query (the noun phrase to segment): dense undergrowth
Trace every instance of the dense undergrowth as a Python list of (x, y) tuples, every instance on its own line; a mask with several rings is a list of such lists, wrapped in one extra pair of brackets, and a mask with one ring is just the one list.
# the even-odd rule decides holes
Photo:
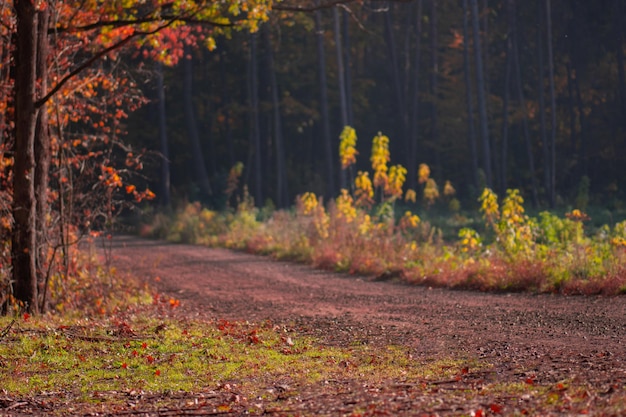
[[(403, 190), (407, 172), (401, 165), (389, 166), (388, 138), (379, 134), (373, 141), (371, 161), (373, 174), (371, 181), (368, 172), (357, 172), (350, 190), (344, 189), (338, 197), (326, 203), (313, 193), (300, 194), (293, 209), (272, 212), (255, 207), (245, 188), (235, 208), (219, 212), (210, 210), (197, 203), (186, 203), (172, 215), (157, 214), (141, 227), (140, 234), (172, 241), (224, 247), (270, 255), (276, 258), (306, 262), (318, 267), (356, 274), (371, 274), (384, 277), (397, 277), (415, 284), (496, 291), (556, 292), (566, 294), (620, 294), (626, 291), (626, 221), (588, 228), (589, 216), (579, 209), (572, 209), (560, 216), (548, 211), (530, 217), (525, 211), (523, 198), (518, 190), (510, 190), (501, 198), (486, 187), (479, 199), (480, 213), (462, 215), (452, 184), (446, 182), (441, 193), (425, 163), (419, 169), (420, 201), (415, 190)], [(356, 134), (347, 127), (342, 137), (340, 152), (344, 167), (348, 172), (356, 157)], [(436, 207), (445, 207), (448, 218), (435, 217)], [(420, 207), (423, 218), (406, 209)]]

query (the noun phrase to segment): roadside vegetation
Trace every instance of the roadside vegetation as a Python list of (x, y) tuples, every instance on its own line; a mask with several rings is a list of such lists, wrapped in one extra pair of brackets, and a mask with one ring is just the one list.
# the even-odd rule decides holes
[(543, 211), (531, 216), (526, 211), (523, 197), (517, 189), (508, 190), (502, 197), (486, 187), (478, 198), (479, 211), (474, 213), (462, 210), (453, 185), (447, 180), (442, 187), (434, 180), (427, 164), (420, 165), (418, 176), (419, 189), (404, 189), (407, 170), (400, 165), (390, 165), (389, 138), (379, 133), (373, 140), (370, 159), (372, 172), (352, 171), (357, 156), (355, 131), (347, 126), (341, 136), (340, 155), (345, 176), (352, 180), (339, 196), (329, 201), (309, 192), (298, 196), (293, 209), (276, 211), (269, 208), (257, 208), (245, 187), (239, 187), (240, 164), (231, 170), (226, 193), (231, 206), (225, 211), (213, 211), (197, 203), (185, 203), (173, 214), (156, 213), (140, 230), (140, 234), (172, 241), (225, 247), (273, 256), (278, 259), (306, 262), (317, 267), (355, 274), (373, 275), (383, 279), (400, 279), (415, 284), (494, 291), (523, 291), (571, 294), (599, 294), (614, 295), (626, 292), (626, 221), (589, 227), (591, 217), (585, 213), (588, 197), (583, 186), (576, 205), (559, 216), (552, 211)]

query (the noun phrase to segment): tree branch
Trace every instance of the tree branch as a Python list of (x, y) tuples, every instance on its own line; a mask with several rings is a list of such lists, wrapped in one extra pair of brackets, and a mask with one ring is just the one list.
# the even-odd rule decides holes
[[(272, 6), (273, 10), (289, 11), (298, 12), (313, 12), (319, 10), (326, 9), (341, 5), (344, 5), (356, 2), (360, 2), (362, 0), (330, 0), (322, 4), (314, 6), (305, 6), (285, 4), (277, 4)], [(384, 2), (389, 1), (406, 3), (413, 0), (370, 0), (376, 2)]]
[(36, 108), (40, 108), (42, 106), (54, 96), (68, 81), (81, 72), (92, 65), (95, 62), (104, 56), (115, 50), (120, 48), (136, 37), (153, 35), (173, 24), (177, 19), (169, 21), (155, 29), (151, 31), (137, 31), (132, 34), (95, 54), (90, 58), (77, 67), (64, 77), (43, 97), (35, 103)]

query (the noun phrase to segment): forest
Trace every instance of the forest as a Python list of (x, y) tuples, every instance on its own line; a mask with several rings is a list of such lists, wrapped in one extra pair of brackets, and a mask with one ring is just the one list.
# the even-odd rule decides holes
[[(253, 233), (261, 216), (252, 209), (263, 207), (266, 220), (273, 208), (293, 208), (305, 218), (314, 213), (318, 234), (289, 256), (308, 258), (317, 238), (330, 239), (327, 223), (333, 219), (387, 231), (393, 242), (436, 244), (437, 262), (445, 262), (448, 251), (439, 247), (442, 230), (422, 222), (421, 231), (407, 234), (405, 229), (418, 227), (419, 219), (411, 210), (453, 213), (453, 234), (478, 249), (479, 233), (460, 211), (480, 209), (487, 225), (486, 234), (507, 251), (525, 248), (534, 254), (544, 277), (562, 280), (548, 265), (550, 257), (544, 243), (595, 245), (581, 278), (623, 273), (616, 262), (626, 242), (621, 222), (590, 243), (581, 235), (588, 205), (606, 209), (612, 222), (619, 222), (624, 197), (620, 161), (626, 122), (626, 81), (624, 73), (624, 6), (620, 0), (587, 1), (373, 0), (285, 0), (171, 1), (11, 1), (0, 5), (0, 158), (1, 202), (0, 306), (16, 305), (34, 313), (55, 303), (49, 299), (67, 292), (65, 279), (79, 270), (71, 248), (84, 237), (111, 231), (116, 218), (140, 207), (167, 211), (188, 205), (193, 215), (213, 219), (214, 211), (229, 211), (238, 204), (249, 217), (241, 244), (259, 239), (269, 242), (274, 238)], [(541, 221), (524, 216), (524, 200), (536, 211), (554, 209), (569, 213), (565, 220), (545, 214)], [(341, 269), (349, 263), (338, 246), (331, 265)], [(392, 265), (381, 261), (375, 272), (384, 272)], [(401, 202), (411, 208), (400, 217)], [(208, 227), (223, 231), (219, 222)]]
[[(624, 3), (618, 0), (589, 1), (499, 1), (417, 0), (353, 2), (316, 8), (313, 2), (302, 2), (295, 8), (278, 2), (267, 23), (253, 34), (241, 32), (216, 40), (216, 49), (189, 49), (184, 60), (176, 66), (161, 67), (140, 86), (150, 102), (131, 115), (125, 126), (129, 143), (161, 152), (171, 163), (156, 159), (147, 172), (154, 190), (161, 190), (169, 183), (175, 198), (201, 201), (221, 208), (229, 170), (239, 162), (243, 163), (243, 180), (259, 206), (270, 200), (275, 207), (288, 207), (300, 193), (312, 191), (330, 198), (347, 186), (351, 172), (342, 170), (337, 154), (340, 133), (345, 125), (354, 127), (359, 137), (357, 149), (361, 157), (355, 171), (367, 167), (369, 141), (380, 132), (390, 137), (391, 160), (407, 168), (407, 188), (415, 189), (419, 164), (428, 164), (438, 185), (450, 180), (465, 208), (476, 208), (476, 200), (485, 185), (503, 194), (506, 189), (517, 188), (534, 208), (574, 206), (584, 210), (589, 202), (579, 196), (588, 194), (594, 204), (614, 209), (622, 207), (624, 180), (622, 159), (626, 121), (626, 80), (624, 74)], [(168, 203), (169, 193), (159, 192), (159, 202)], [(143, 71), (155, 70), (136, 60)], [(308, 7), (315, 9), (307, 12), (296, 11)]]

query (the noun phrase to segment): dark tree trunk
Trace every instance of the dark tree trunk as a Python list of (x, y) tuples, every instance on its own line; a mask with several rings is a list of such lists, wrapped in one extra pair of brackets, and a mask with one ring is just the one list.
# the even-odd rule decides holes
[(555, 187), (556, 177), (555, 169), (556, 161), (556, 132), (557, 128), (556, 107), (555, 87), (554, 76), (554, 63), (552, 41), (552, 27), (551, 2), (550, 0), (546, 0), (546, 21), (548, 56), (548, 71), (550, 94), (551, 120), (551, 128), (549, 156), (549, 170), (550, 174), (548, 194), (550, 207), (554, 209), (556, 201), (556, 191)]
[(468, 13), (468, 9), (467, 0), (463, 0), (463, 10), (464, 14), (463, 21), (463, 35), (464, 39), (463, 46), (464, 74), (464, 78), (466, 89), (466, 98), (468, 129), (468, 141), (470, 153), (471, 165), (471, 176), (476, 192), (480, 193), (479, 186), (479, 168), (475, 129), (472, 90), (469, 45), (470, 40), (469, 36)]
[(477, 86), (478, 109), (479, 113), (481, 138), (483, 154), (483, 164), (486, 183), (487, 187), (491, 188), (493, 183), (492, 178), (491, 155), (487, 114), (485, 91), (485, 85), (482, 53), (481, 48), (478, 7), (477, 0), (470, 0), (472, 14), (474, 46)]
[(575, 107), (574, 90), (573, 74), (572, 73), (571, 64), (568, 62), (566, 66), (567, 71), (568, 87), (568, 107), (569, 113), (570, 135), (570, 143), (571, 151), (572, 155), (575, 154), (577, 143), (577, 137), (576, 133), (577, 127)]
[(222, 110), (224, 115), (225, 138), (227, 147), (229, 168), (231, 167), (236, 163), (231, 123), (230, 96), (227, 83), (227, 66), (225, 62), (225, 54), (222, 54), (219, 60), (219, 66), (221, 90), (220, 89)]
[(538, 70), (538, 82), (537, 86), (538, 92), (539, 111), (540, 131), (540, 136), (542, 145), (543, 157), (544, 185), (546, 196), (549, 201), (550, 180), (551, 176), (550, 169), (550, 147), (547, 133), (545, 109), (545, 80), (544, 56), (543, 43), (544, 9), (542, 6), (543, 0), (538, 3), (537, 17), (539, 22), (537, 32), (537, 48)]
[[(34, 152), (35, 156), (35, 177), (36, 219), (37, 245), (36, 262), (39, 294), (44, 294), (43, 287), (45, 281), (48, 247), (48, 227), (47, 216), (49, 207), (48, 200), (49, 171), (51, 160), (51, 150), (49, 130), (49, 121), (45, 103), (38, 110), (38, 114), (35, 132)], [(49, 8), (46, 8), (39, 13), (37, 25), (37, 46), (36, 75), (39, 85), (38, 97), (43, 97), (47, 92), (48, 86), (47, 71)], [(45, 305), (41, 305), (41, 310), (45, 309)]]
[(171, 206), (170, 182), (170, 159), (167, 133), (166, 112), (166, 102), (165, 91), (163, 81), (163, 67), (161, 63), (157, 63), (157, 70), (158, 119), (159, 123), (159, 136), (161, 155), (162, 159), (161, 164), (161, 196), (160, 201), (162, 206), (168, 208)]
[(510, 94), (511, 72), (512, 64), (513, 24), (514, 14), (513, 1), (507, 0), (507, 12), (508, 28), (506, 50), (506, 62), (504, 88), (503, 107), (503, 118), (502, 135), (501, 152), (500, 191), (503, 195), (508, 187), (507, 175), (508, 167), (507, 158), (508, 160), (508, 144), (509, 122), (509, 104)]
[(329, 116), (327, 91), (326, 62), (324, 43), (324, 33), (321, 24), (321, 13), (318, 9), (315, 13), (315, 28), (317, 45), (318, 59), (319, 88), (320, 92), (320, 105), (322, 124), (322, 133), (326, 158), (327, 172), (327, 180), (326, 197), (329, 198), (333, 196), (336, 191), (334, 175), (334, 168), (333, 147), (331, 138)]
[(415, 190), (417, 182), (417, 166), (418, 156), (419, 134), (419, 110), (420, 102), (419, 97), (420, 93), (419, 84), (421, 56), (422, 20), (422, 10), (423, 4), (422, 0), (417, 0), (417, 15), (415, 25), (415, 52), (412, 77), (413, 81), (412, 102), (412, 113), (410, 121), (410, 131), (411, 135), (409, 145), (407, 171), (408, 187)]
[(624, 7), (623, 0), (615, 0), (616, 7), (614, 21), (614, 25), (616, 32), (616, 53), (618, 76), (618, 81), (619, 85), (618, 89), (620, 100), (622, 119), (622, 125), (626, 128), (626, 78), (624, 64), (625, 66), (624, 51), (623, 52), (624, 44)]
[(334, 6), (333, 11), (334, 35), (334, 39), (336, 47), (337, 61), (337, 69), (339, 89), (340, 107), (340, 112), (342, 128), (348, 124), (347, 98), (346, 93), (345, 74), (343, 58), (344, 58), (342, 47), (341, 34), (341, 27), (338, 9)]
[[(400, 143), (398, 150), (407, 148), (407, 143), (406, 126), (407, 120), (402, 87), (403, 84), (399, 67), (396, 41), (394, 36), (392, 16), (393, 10), (393, 4), (389, 4), (388, 10), (384, 13), (385, 27), (385, 40), (387, 48), (389, 62), (389, 66), (391, 70), (392, 83), (393, 87), (393, 100), (395, 104), (395, 116), (399, 121), (399, 128), (395, 133), (399, 136), (399, 140), (394, 143)], [(403, 153), (402, 163), (406, 166), (408, 161), (405, 160), (405, 154)]]
[(212, 195), (212, 191), (205, 164), (196, 121), (195, 112), (192, 100), (193, 69), (192, 64), (192, 59), (188, 51), (185, 52), (187, 56), (183, 61), (184, 78), (183, 81), (183, 104), (188, 133), (192, 152), (194, 171), (195, 176), (201, 191), (206, 197)]
[[(587, 151), (588, 146), (587, 141), (588, 132), (587, 131), (587, 120), (585, 114), (584, 104), (581, 93), (580, 85), (577, 75), (574, 78), (574, 84), (576, 96), (576, 100), (580, 127), (580, 154), (582, 162), (582, 175), (589, 175), (589, 158)], [(576, 63), (577, 62), (573, 61), (574, 66), (573, 70), (576, 75), (578, 73)]]
[(250, 77), (249, 91), (251, 112), (251, 142), (254, 148), (254, 154), (255, 190), (254, 195), (257, 206), (264, 204), (263, 193), (262, 151), (260, 129), (259, 104), (258, 58), (257, 33), (250, 34), (250, 60), (249, 58), (250, 67), (249, 71)]
[(346, 94), (347, 118), (347, 125), (353, 126), (353, 119), (354, 119), (352, 103), (352, 87), (351, 64), (351, 51), (349, 31), (349, 13), (344, 9), (342, 13), (343, 21), (343, 39), (344, 45), (343, 49), (344, 55), (344, 62)]
[(430, 33), (431, 63), (430, 61), (431, 71), (430, 83), (431, 105), (431, 131), (432, 143), (434, 150), (434, 154), (436, 171), (440, 174), (442, 169), (440, 140), (439, 135), (437, 100), (438, 96), (438, 85), (439, 71), (437, 27), (437, 0), (431, 0)]
[(536, 177), (534, 159), (532, 145), (527, 117), (527, 111), (521, 73), (521, 67), (518, 44), (519, 36), (517, 32), (517, 26), (515, 14), (515, 0), (509, 0), (514, 11), (512, 16), (513, 24), (513, 52), (515, 75), (515, 79), (516, 91), (522, 115), (522, 124), (524, 137), (527, 153), (529, 174), (532, 198), (533, 207), (538, 207), (538, 189)]
[[(339, 90), (340, 106), (341, 126), (342, 128), (348, 125), (348, 113), (344, 64), (343, 59), (344, 57), (342, 49), (340, 17), (337, 7), (333, 7), (334, 39), (336, 48), (337, 62), (338, 86)], [(340, 180), (340, 187), (347, 190), (348, 186), (347, 174), (346, 169), (341, 169)]]
[(285, 163), (285, 147), (282, 128), (282, 120), (278, 90), (278, 86), (274, 62), (273, 49), (271, 42), (270, 35), (266, 27), (263, 33), (267, 56), (268, 74), (270, 78), (270, 84), (273, 114), (274, 139), (276, 152), (276, 203), (279, 208), (285, 207), (289, 204), (288, 199), (287, 177)]
[(14, 5), (17, 20), (16, 43), (15, 108), (15, 136), (13, 180), (13, 214), (14, 226), (12, 236), (11, 258), (13, 281), (13, 292), (16, 299), (24, 304), (26, 310), (34, 313), (38, 312), (38, 295), (36, 265), (36, 206), (34, 178), (35, 174), (35, 135), (37, 120), (37, 110), (35, 105), (37, 50), (37, 13), (32, 2), (28, 0), (15, 0)]
[[(483, 0), (482, 9), (482, 32), (481, 47), (483, 59), (485, 94), (485, 101), (487, 122), (488, 130), (492, 123), (492, 113), (490, 109), (491, 86), (489, 66), (490, 63), (489, 58), (489, 11), (488, 0)], [(496, 135), (489, 134), (492, 170), (493, 184), (491, 185), (495, 188), (500, 179), (499, 162), (497, 147)]]

